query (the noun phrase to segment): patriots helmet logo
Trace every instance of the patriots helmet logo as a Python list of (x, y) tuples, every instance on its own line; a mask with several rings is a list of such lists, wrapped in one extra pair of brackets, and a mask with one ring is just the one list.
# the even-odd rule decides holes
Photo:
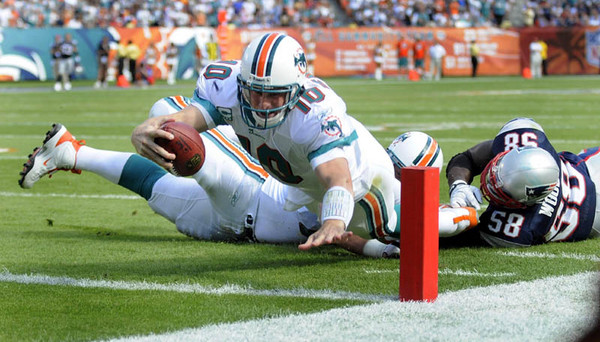
[(554, 189), (557, 184), (558, 183), (554, 183), (552, 184), (548, 184), (536, 187), (526, 187), (526, 195), (528, 199), (544, 198)]
[(298, 49), (294, 55), (294, 64), (302, 74), (305, 74), (307, 70), (307, 61), (304, 53), (302, 49)]

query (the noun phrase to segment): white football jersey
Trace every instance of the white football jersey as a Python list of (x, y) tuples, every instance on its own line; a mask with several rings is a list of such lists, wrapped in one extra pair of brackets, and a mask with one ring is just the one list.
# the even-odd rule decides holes
[(377, 164), (383, 164), (393, 170), (392, 164), (385, 151), (370, 133), (357, 121), (347, 114), (344, 101), (319, 78), (311, 78), (307, 80), (304, 91), (297, 104), (279, 126), (264, 130), (251, 128), (243, 121), (238, 94), (237, 77), (240, 72), (241, 63), (237, 61), (226, 61), (211, 64), (205, 67), (198, 79), (192, 102), (203, 114), (210, 129), (221, 124), (228, 124), (232, 126), (239, 139), (242, 146), (258, 160), (266, 171), (284, 183), (293, 187), (287, 194), (286, 209), (291, 210), (313, 202), (320, 202), (325, 190), (317, 178), (314, 169), (321, 164), (337, 158), (347, 159), (352, 177), (356, 201), (360, 200), (370, 189), (373, 177), (366, 166), (375, 159)]

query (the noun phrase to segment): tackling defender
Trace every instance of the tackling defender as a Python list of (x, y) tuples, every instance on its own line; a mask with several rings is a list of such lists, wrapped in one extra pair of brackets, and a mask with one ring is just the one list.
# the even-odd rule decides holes
[[(347, 114), (344, 101), (319, 78), (306, 78), (306, 57), (301, 47), (292, 37), (271, 32), (254, 39), (245, 50), (241, 61), (224, 61), (207, 65), (199, 77), (191, 106), (173, 115), (149, 119), (135, 129), (132, 135), (132, 142), (138, 152), (166, 168), (173, 167), (170, 161), (176, 157), (156, 144), (154, 138), (173, 139), (172, 135), (159, 127), (168, 120), (182, 121), (202, 132), (221, 124), (231, 125), (245, 150), (258, 160), (269, 174), (287, 185), (284, 209), (293, 210), (306, 206), (311, 212), (320, 212), (321, 227), (298, 247), (304, 250), (318, 246), (347, 240), (352, 234), (348, 229), (351, 221), (353, 232), (358, 228), (372, 237), (387, 242), (397, 241), (400, 233), (398, 214), (395, 209), (400, 197), (400, 184), (394, 177), (394, 169), (386, 152), (364, 126)], [(458, 224), (468, 226), (472, 223), (468, 216)]]
[(447, 177), (450, 188), (450, 201), (453, 206), (470, 206), (478, 208), (482, 200), (478, 189), (470, 184), (475, 176), (481, 174), (481, 188), (490, 205), (480, 217), (480, 223), (472, 232), (478, 232), (480, 240), (494, 247), (528, 246), (555, 241), (577, 241), (600, 235), (600, 202), (596, 187), (600, 181), (600, 151), (598, 147), (587, 149), (576, 155), (569, 152), (557, 153), (548, 140), (542, 127), (532, 119), (518, 118), (505, 124), (493, 140), (485, 141), (453, 157), (447, 167)]

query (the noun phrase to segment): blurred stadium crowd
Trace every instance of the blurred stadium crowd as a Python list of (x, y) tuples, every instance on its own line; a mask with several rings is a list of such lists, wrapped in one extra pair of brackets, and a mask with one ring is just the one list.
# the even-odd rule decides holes
[(4, 0), (0, 4), (0, 27), (65, 27), (70, 28), (119, 27), (138, 27), (217, 26), (223, 18), (227, 18), (227, 22), (237, 27), (260, 28), (293, 26), (314, 27), (358, 26), (477, 27), (536, 27), (557, 26), (562, 27), (585, 26), (600, 26), (600, 1), (596, 0), (299, 0), (182, 0), (178, 1), (166, 0), (144, 1), (136, 0)]

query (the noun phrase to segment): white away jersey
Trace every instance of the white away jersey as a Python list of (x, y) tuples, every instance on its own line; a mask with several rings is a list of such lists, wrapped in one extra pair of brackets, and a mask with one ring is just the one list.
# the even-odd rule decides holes
[(371, 185), (367, 159), (378, 158), (387, 159), (392, 170), (391, 162), (380, 145), (362, 125), (347, 114), (345, 104), (341, 98), (322, 81), (317, 78), (310, 78), (305, 85), (305, 89), (297, 104), (288, 114), (287, 118), (277, 127), (264, 130), (250, 128), (243, 120), (238, 95), (237, 77), (240, 72), (240, 61), (223, 61), (207, 65), (198, 79), (192, 104), (201, 110), (210, 129), (221, 124), (228, 124), (232, 126), (239, 138), (241, 145), (259, 161), (267, 172), (281, 181), (297, 189), (288, 193), (288, 209), (294, 209), (314, 201), (320, 202), (325, 190), (318, 180), (313, 169), (323, 163), (340, 157), (347, 158), (352, 176), (356, 200), (360, 199), (369, 189)]

